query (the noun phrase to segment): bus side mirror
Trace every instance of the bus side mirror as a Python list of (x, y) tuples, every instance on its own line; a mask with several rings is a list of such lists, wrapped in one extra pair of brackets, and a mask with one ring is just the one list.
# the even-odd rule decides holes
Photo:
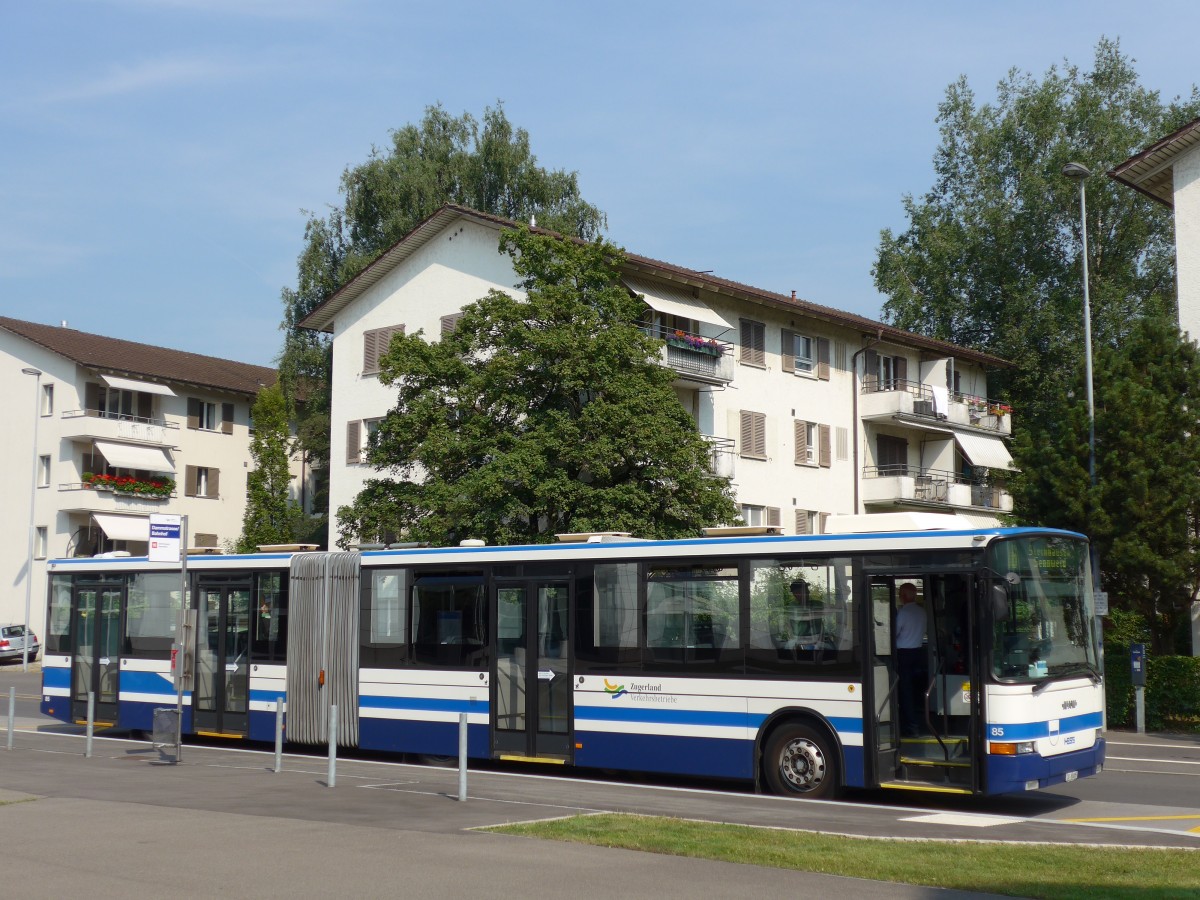
[(1008, 599), (1008, 592), (1005, 585), (996, 583), (992, 588), (993, 620), (997, 622), (1007, 621), (1010, 616), (1010, 609)]

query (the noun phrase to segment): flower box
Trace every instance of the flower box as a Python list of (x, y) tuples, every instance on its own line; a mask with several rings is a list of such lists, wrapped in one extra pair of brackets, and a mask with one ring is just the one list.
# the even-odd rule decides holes
[(99, 491), (110, 491), (116, 493), (141, 497), (149, 499), (161, 499), (169, 497), (174, 491), (176, 482), (169, 478), (155, 478), (145, 479), (128, 476), (121, 476), (106, 474), (84, 473), (83, 482), (87, 487)]
[(716, 357), (723, 355), (723, 347), (719, 342), (684, 333), (678, 333), (667, 336), (666, 343), (670, 346), (688, 350)]

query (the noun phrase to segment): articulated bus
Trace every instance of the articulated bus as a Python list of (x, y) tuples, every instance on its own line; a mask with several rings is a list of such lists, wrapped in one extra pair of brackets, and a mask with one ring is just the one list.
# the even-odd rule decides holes
[[(289, 742), (328, 743), (330, 707), (337, 704), (337, 743), (375, 752), (452, 757), (458, 753), (459, 715), (467, 713), (470, 757), (744, 780), (785, 796), (830, 797), (846, 786), (989, 795), (1035, 789), (1100, 773), (1104, 759), (1103, 690), (1087, 540), (1080, 534), (1037, 528), (971, 528), (946, 515), (943, 527), (903, 530), (896, 515), (845, 517), (838, 533), (792, 537), (725, 529), (720, 536), (678, 540), (638, 540), (618, 535), (573, 535), (557, 544), (190, 556), (187, 563), (188, 605), (196, 611), (195, 644), (182, 649), (190, 681), (184, 697), (183, 733), (272, 741), (277, 704), (284, 703)], [(171, 664), (183, 586), (179, 568), (141, 557), (53, 559), (50, 569), (42, 712), (65, 721), (82, 721), (93, 693), (95, 721), (121, 729), (150, 730), (154, 708), (177, 705)], [(900, 728), (904, 679), (895, 637), (901, 598), (915, 592), (926, 622), (915, 700), (916, 735)]]

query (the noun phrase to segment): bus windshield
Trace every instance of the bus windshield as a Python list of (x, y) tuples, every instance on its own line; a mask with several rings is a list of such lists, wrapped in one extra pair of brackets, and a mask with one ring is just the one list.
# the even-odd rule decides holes
[(993, 612), (992, 675), (1005, 681), (1034, 682), (1073, 676), (1099, 677), (1096, 641), (1097, 632), (1087, 542), (1064, 536), (1042, 536), (1032, 535), (997, 541), (989, 549), (989, 563), (996, 579), (992, 584)]

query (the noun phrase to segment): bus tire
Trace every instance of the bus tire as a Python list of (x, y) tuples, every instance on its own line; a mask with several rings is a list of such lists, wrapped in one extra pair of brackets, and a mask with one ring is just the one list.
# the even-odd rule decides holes
[(773, 793), (788, 796), (800, 796), (811, 799), (827, 799), (836, 795), (837, 785), (836, 761), (828, 738), (810, 726), (790, 722), (779, 727), (770, 736), (766, 744), (763, 765), (766, 782)]

